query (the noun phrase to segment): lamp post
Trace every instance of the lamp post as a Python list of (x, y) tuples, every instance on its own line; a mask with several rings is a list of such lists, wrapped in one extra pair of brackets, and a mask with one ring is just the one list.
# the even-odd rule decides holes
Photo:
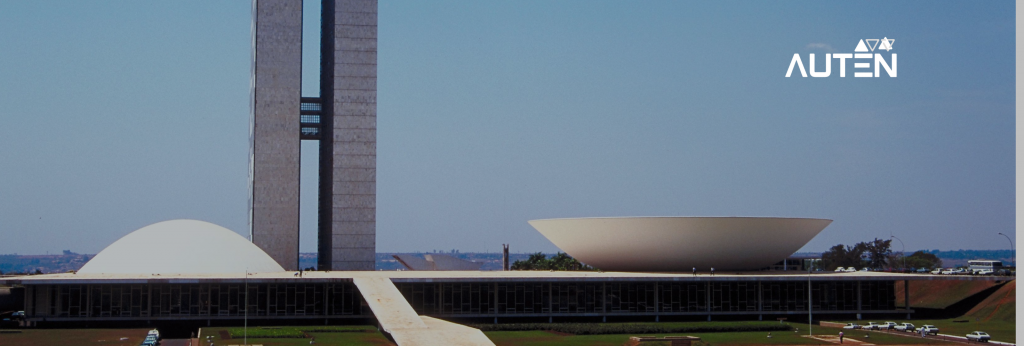
[(1014, 245), (1013, 241), (1009, 238), (1009, 236), (1001, 232), (997, 233), (1000, 235), (1002, 235), (1007, 238), (1010, 243), (1011, 247), (1011, 256), (1013, 256), (1013, 262), (1015, 268), (1015, 252)]
[(891, 238), (898, 240), (901, 244), (902, 249), (901, 252), (901, 256), (903, 259), (903, 269), (906, 270), (906, 264), (905, 247), (904, 243), (900, 239), (896, 237), (891, 235)]
[(246, 267), (244, 281), (244, 285), (245, 293), (244, 297), (245, 303), (244, 301), (245, 306), (243, 310), (244, 312), (244, 326), (243, 333), (244, 337), (243, 341), (243, 345), (248, 346), (247, 339), (247, 321), (248, 299), (248, 272)]
[(808, 266), (808, 319), (809, 327), (808, 325), (809, 336), (813, 336), (812, 308), (812, 293), (811, 278), (811, 274), (812, 266)]

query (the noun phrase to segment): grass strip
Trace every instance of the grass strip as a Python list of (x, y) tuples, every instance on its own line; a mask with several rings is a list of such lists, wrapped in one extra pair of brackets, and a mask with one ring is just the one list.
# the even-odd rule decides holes
[[(247, 334), (248, 338), (303, 338), (306, 336), (302, 331), (295, 328), (249, 328)], [(246, 334), (245, 328), (228, 328), (227, 330), (232, 339), (243, 338)]]
[(787, 331), (792, 329), (789, 325), (772, 322), (696, 322), (692, 323), (558, 323), (523, 323), (501, 324), (480, 324), (472, 326), (483, 331), (530, 331), (539, 330), (578, 335), (629, 334), (699, 333), (734, 332), (752, 332)]
[[(248, 338), (304, 338), (306, 333), (353, 333), (374, 332), (375, 330), (367, 328), (363, 326), (319, 326), (315, 327), (257, 327), (248, 329)], [(242, 328), (228, 328), (227, 330), (232, 339), (243, 338), (245, 330)]]
[(311, 327), (309, 328), (303, 328), (302, 331), (309, 333), (338, 333), (361, 332), (373, 332), (376, 330), (363, 327)]

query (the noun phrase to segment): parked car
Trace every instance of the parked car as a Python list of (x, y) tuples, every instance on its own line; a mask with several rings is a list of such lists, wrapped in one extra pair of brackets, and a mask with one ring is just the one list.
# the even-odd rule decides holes
[(919, 331), (924, 330), (926, 334), (931, 334), (936, 335), (939, 333), (939, 329), (933, 325), (924, 325), (917, 330)]
[(883, 323), (880, 326), (881, 329), (889, 330), (893, 330), (897, 325), (897, 323), (895, 322), (888, 321)]
[(862, 327), (862, 326), (855, 323), (847, 323), (846, 325), (841, 328), (846, 329), (861, 329)]
[(936, 275), (943, 274), (941, 273), (945, 270), (942, 268), (937, 268), (933, 270), (929, 273)]
[(880, 330), (880, 325), (874, 322), (868, 322), (867, 324), (862, 327), (862, 329), (869, 330)]
[(975, 331), (971, 333), (966, 335), (966, 338), (970, 341), (983, 342), (987, 342), (990, 340), (990, 336), (985, 332), (981, 331)]
[(836, 272), (845, 272), (845, 268), (843, 267), (838, 267), (833, 271)]
[(846, 272), (855, 272), (857, 271), (855, 267), (848, 267), (846, 270)]
[(147, 335), (149, 336), (149, 335), (153, 336), (157, 339), (159, 340), (160, 338), (160, 334), (158, 330), (157, 329), (153, 329), (149, 331)]
[(871, 268), (865, 267), (860, 270), (860, 271), (864, 272), (868, 272), (873, 271)]
[(902, 323), (904, 324), (897, 325), (895, 328), (896, 331), (910, 332), (914, 332), (916, 330), (915, 326), (911, 323)]
[(922, 267), (920, 268), (919, 268), (914, 272), (919, 273), (927, 273), (930, 271), (926, 268)]
[(944, 275), (952, 275), (956, 272), (954, 268), (948, 268), (946, 269), (941, 271), (941, 274)]
[(971, 273), (974, 275), (990, 275), (994, 274), (994, 271), (992, 270), (988, 270), (982, 269), (984, 270), (976, 270)]

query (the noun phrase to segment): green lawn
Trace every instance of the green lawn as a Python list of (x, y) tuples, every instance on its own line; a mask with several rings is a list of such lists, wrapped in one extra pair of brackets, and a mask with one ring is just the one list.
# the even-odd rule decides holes
[[(0, 334), (0, 346), (13, 345), (118, 345), (131, 346), (138, 345), (143, 339), (148, 329), (27, 329), (15, 334)], [(310, 326), (306, 327), (248, 328), (252, 335), (292, 335), (304, 333), (315, 338), (318, 345), (393, 345), (373, 326)], [(625, 344), (631, 336), (640, 336), (636, 334), (580, 335), (559, 334), (547, 331), (496, 331), (484, 333), (498, 345), (518, 345), (529, 346), (552, 345), (585, 346), (616, 346)], [(786, 323), (796, 330), (772, 332), (772, 338), (767, 338), (768, 332), (734, 332), (643, 334), (657, 336), (669, 336), (688, 335), (700, 337), (702, 341), (700, 345), (829, 345), (829, 343), (803, 337), (807, 332), (807, 324)], [(912, 334), (895, 335), (866, 331), (845, 332), (847, 337), (880, 345), (943, 344), (932, 338), (923, 339)], [(216, 345), (242, 345), (242, 337), (223, 338), (226, 336), (237, 335), (242, 329), (235, 327), (202, 327), (201, 341), (209, 334)], [(947, 334), (965, 334), (976, 329), (972, 323), (953, 323), (949, 320), (932, 321), (926, 320), (912, 320), (916, 324), (936, 324)], [(295, 338), (248, 338), (249, 344), (261, 344), (267, 346), (309, 346), (309, 339), (305, 337)], [(998, 323), (990, 322), (981, 329), (987, 331), (997, 340), (1006, 335), (1011, 335), (1015, 329), (1012, 322)], [(814, 326), (814, 335), (836, 335), (842, 329)], [(950, 329), (945, 325), (953, 325), (963, 329)], [(130, 337), (125, 341), (120, 341), (119, 337)]]
[[(964, 336), (969, 333), (978, 330), (984, 331), (988, 333), (992, 336), (992, 340), (1005, 342), (1016, 343), (1015, 338), (1015, 321), (991, 320), (983, 322), (979, 322), (975, 319), (969, 319), (969, 322), (951, 322), (955, 320), (960, 321), (967, 318), (961, 317), (959, 318), (936, 320), (918, 320), (916, 319), (907, 321), (919, 327), (928, 324), (934, 325), (940, 329), (940, 333), (949, 335), (960, 336)], [(867, 323), (865, 322), (849, 321), (856, 323)], [(896, 322), (902, 324), (902, 320)]]
[[(638, 336), (623, 334), (601, 335), (562, 335), (544, 331), (524, 331), (520, 332), (484, 332), (496, 345), (503, 346), (520, 345), (524, 346), (563, 345), (578, 346), (591, 345), (601, 346), (622, 345), (627, 342), (630, 336)], [(806, 325), (796, 324), (789, 324), (794, 328), (800, 328), (799, 331), (772, 332), (772, 338), (767, 338), (768, 332), (687, 333), (658, 334), (652, 336), (687, 335), (700, 337), (703, 345), (831, 345), (830, 343), (804, 337), (807, 333)], [(928, 344), (932, 345), (953, 344), (930, 339), (924, 339), (907, 334), (906, 336), (894, 335), (872, 332), (852, 332), (846, 331), (845, 336), (878, 345), (897, 345)], [(814, 326), (814, 335), (837, 335), (841, 329)], [(866, 339), (864, 335), (871, 335)]]
[[(898, 345), (921, 344), (937, 345), (946, 344), (958, 344), (956, 343), (940, 341), (932, 338), (922, 338), (916, 334), (908, 333), (894, 335), (880, 332), (859, 330), (853, 331), (827, 327), (815, 326), (813, 329), (816, 335), (826, 334), (827, 335), (837, 335), (840, 331), (844, 332), (845, 336), (854, 339), (880, 345)], [(801, 330), (803, 332), (806, 328), (806, 324)], [(914, 320), (915, 325), (919, 325)]]
[[(306, 332), (309, 336), (314, 337), (318, 345), (395, 345), (389, 341), (373, 326), (301, 326), (293, 327), (260, 328), (256, 327), (248, 328), (252, 335), (291, 335), (309, 330), (314, 330), (314, 332)], [(203, 329), (200, 338), (201, 344), (205, 344), (206, 337), (211, 336), (216, 345), (242, 344), (243, 338), (239, 336), (228, 339), (222, 338), (222, 334), (233, 335), (240, 335), (243, 328), (233, 327), (208, 327)], [(254, 338), (249, 337), (248, 344), (261, 344), (265, 346), (308, 346), (310, 338)]]
[[(962, 336), (974, 331), (978, 330), (987, 332), (992, 336), (992, 340), (1005, 342), (1016, 343), (1016, 327), (1013, 313), (1015, 312), (1015, 302), (1007, 304), (1001, 304), (1002, 311), (998, 311), (993, 314), (995, 318), (989, 317), (991, 314), (985, 314), (986, 310), (982, 310), (981, 313), (967, 315), (955, 318), (949, 319), (932, 320), (928, 319), (914, 319), (907, 321), (917, 326), (929, 324), (934, 325), (940, 329), (940, 333), (949, 335)], [(867, 320), (863, 321), (835, 321), (845, 323), (851, 322), (861, 324), (866, 324)], [(895, 322), (901, 323), (905, 320), (895, 320)], [(955, 321), (963, 321), (965, 320), (969, 322), (952, 322)], [(877, 320), (879, 323), (884, 321)]]
[[(939, 319), (905, 319), (894, 320), (898, 323), (905, 321), (912, 322), (914, 327), (919, 327), (927, 325), (933, 325), (939, 328), (939, 333), (949, 335), (962, 337), (974, 331), (982, 331), (992, 336), (992, 341), (999, 341), (1013, 343), (1017, 343), (1017, 328), (1016, 323), (1012, 320), (995, 320), (979, 321), (973, 318), (966, 322), (955, 322), (952, 320), (963, 320), (969, 318), (963, 317), (955, 317), (957, 318)], [(853, 320), (839, 321), (844, 323), (851, 322), (858, 323), (858, 325), (866, 325), (867, 319), (863, 320)], [(877, 322), (882, 322), (882, 320), (877, 320)]]
[[(915, 319), (908, 321), (918, 326), (929, 324), (937, 326), (942, 334), (962, 336), (977, 330), (984, 331), (990, 334), (993, 341), (1016, 343), (1015, 308), (1015, 292), (1016, 280), (1007, 283), (964, 315), (956, 318), (936, 320), (923, 320)], [(956, 301), (995, 284), (984, 282), (960, 282), (936, 281), (917, 284), (923, 288), (929, 288), (934, 292), (926, 292), (934, 306), (947, 305), (951, 301)], [(844, 321), (862, 324), (868, 321)], [(940, 295), (947, 295), (953, 297), (939, 299)], [(912, 295), (915, 288), (912, 281)], [(965, 320), (969, 322), (952, 322)], [(918, 296), (926, 296), (923, 292)], [(904, 321), (896, 320), (897, 324)], [(903, 294), (897, 294), (898, 298)]]

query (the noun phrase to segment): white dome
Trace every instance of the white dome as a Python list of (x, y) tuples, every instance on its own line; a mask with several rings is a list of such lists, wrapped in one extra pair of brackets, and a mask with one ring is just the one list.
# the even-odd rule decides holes
[(77, 273), (90, 274), (98, 273), (121, 274), (182, 274), (215, 273), (272, 272), (280, 272), (285, 270), (267, 254), (245, 238), (230, 230), (211, 223), (195, 220), (171, 220), (153, 224), (137, 230), (119, 239), (107, 247), (82, 267)]

